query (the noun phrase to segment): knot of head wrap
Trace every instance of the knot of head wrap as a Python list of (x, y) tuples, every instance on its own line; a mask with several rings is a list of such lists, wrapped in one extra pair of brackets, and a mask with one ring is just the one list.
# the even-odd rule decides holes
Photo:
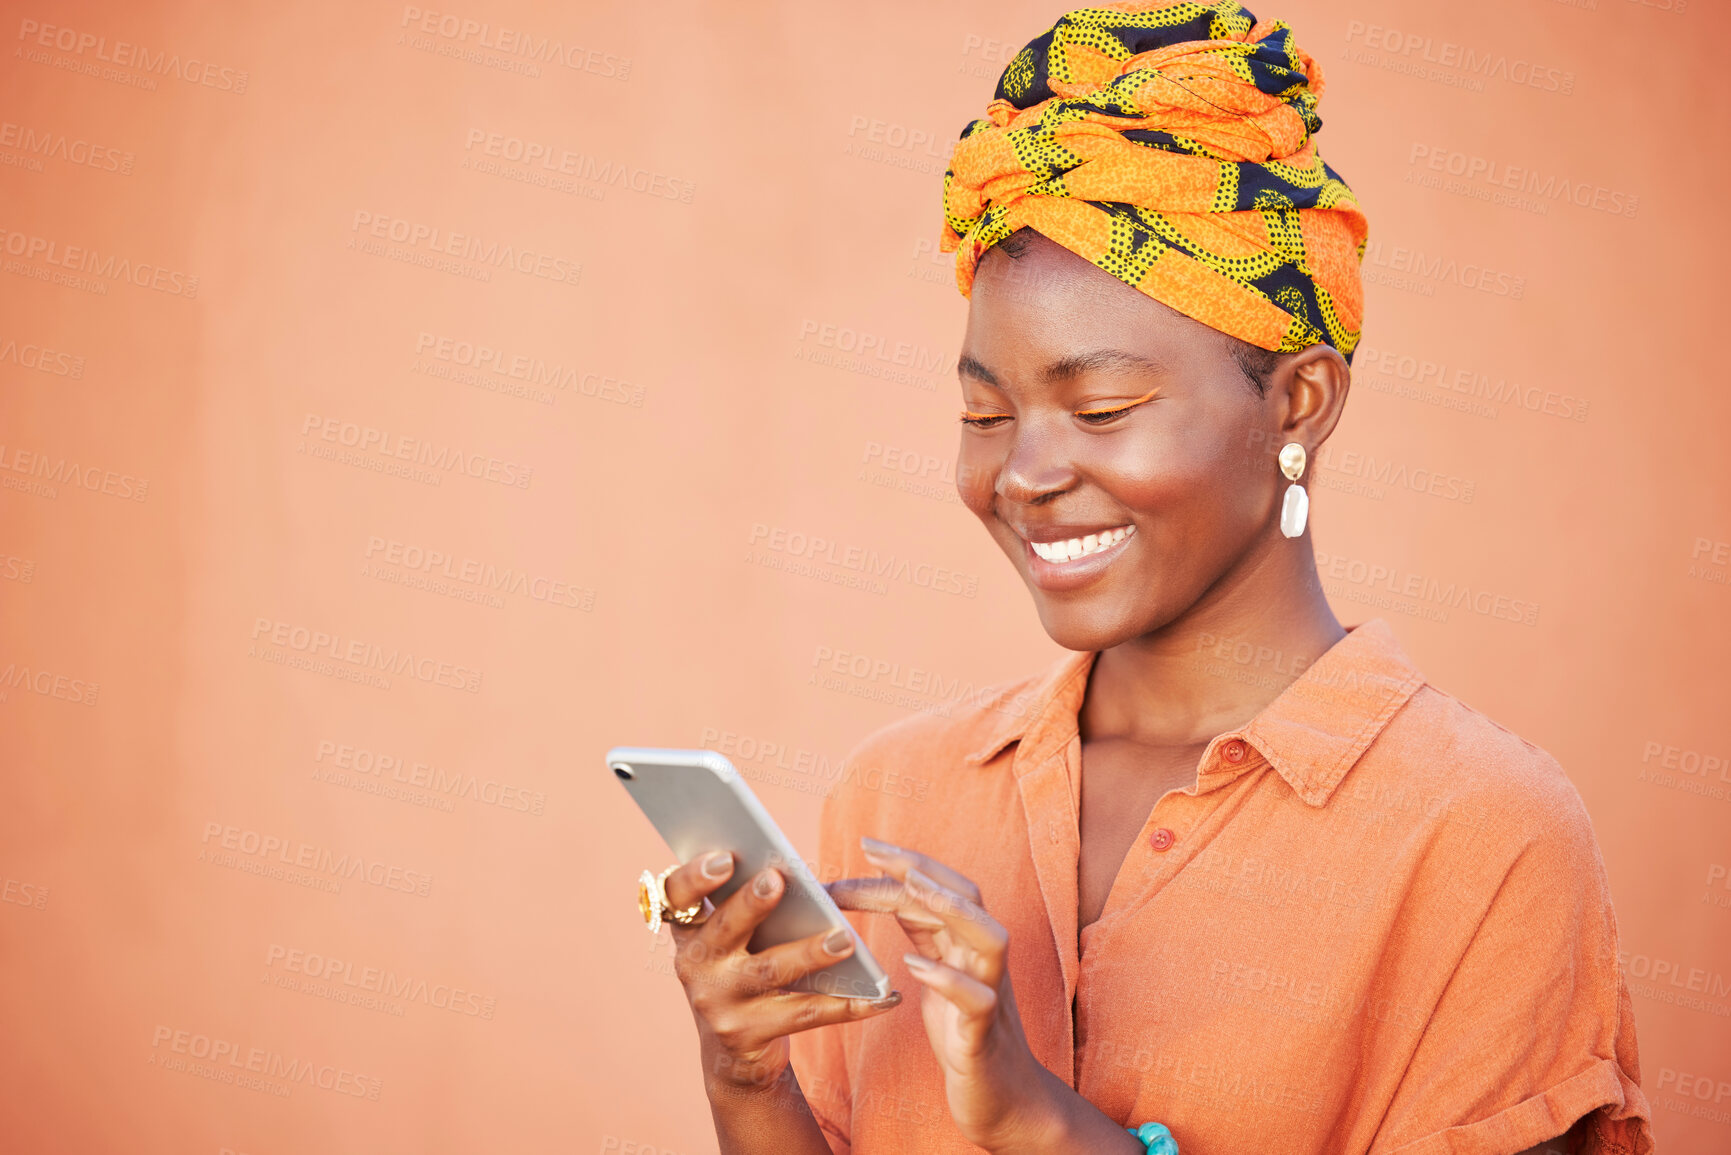
[(1282, 21), (1257, 19), (1234, 0), (1187, 2), (1116, 3), (1072, 11), (1024, 48), (1006, 67), (984, 118), (970, 122), (954, 147), (945, 177), (943, 252), (956, 251), (958, 288), (968, 296), (981, 255), (1019, 228), (1031, 227), (1140, 291), (1207, 325), (1267, 350), (1291, 351), (1326, 342), (1349, 358), (1359, 339), (1364, 305), (1359, 270), (1368, 226), (1357, 200), (1315, 148), (1322, 73)]

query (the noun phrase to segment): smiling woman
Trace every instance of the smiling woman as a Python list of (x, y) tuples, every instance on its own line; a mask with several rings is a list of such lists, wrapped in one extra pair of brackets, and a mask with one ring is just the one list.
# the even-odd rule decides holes
[[(674, 929), (723, 1151), (1172, 1152), (1191, 1154), (1649, 1152), (1653, 1149), (1604, 868), (1582, 801), (1552, 758), (1427, 683), (1381, 620), (1343, 628), (1322, 593), (1309, 531), (1306, 465), (1341, 419), (1361, 323), (1364, 214), (1316, 149), (1321, 72), (1284, 25), (1221, 3), (1117, 4), (1071, 12), (1011, 61), (985, 117), (967, 127), (945, 174), (945, 242), (970, 305), (961, 356), (959, 494), (1022, 577), (1047, 634), (1074, 654), (995, 700), (1029, 705), (911, 718), (870, 737), (849, 760), (863, 771), (918, 772), (933, 784), (919, 801), (844, 785), (825, 803), (820, 860), (849, 877), (829, 888), (900, 989), (919, 991), (919, 1015), (898, 1001), (812, 1000), (780, 989), (853, 949), (843, 936), (748, 953), (746, 941), (785, 888), (772, 869), (698, 925)], [(680, 868), (665, 883), (672, 906), (696, 908), (734, 869), (724, 853)]]

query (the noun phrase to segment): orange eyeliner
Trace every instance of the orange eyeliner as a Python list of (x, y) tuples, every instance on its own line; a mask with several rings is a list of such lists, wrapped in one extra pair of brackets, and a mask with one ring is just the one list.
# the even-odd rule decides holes
[(1154, 389), (1134, 400), (1122, 405), (1114, 405), (1102, 408), (1076, 411), (1077, 416), (1095, 415), (1121, 412), (1142, 404), (1154, 398), (1158, 390)]

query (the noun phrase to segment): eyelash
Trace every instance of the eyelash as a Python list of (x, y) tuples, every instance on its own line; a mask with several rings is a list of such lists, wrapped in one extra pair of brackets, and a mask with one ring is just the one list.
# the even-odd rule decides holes
[[(1130, 410), (1154, 398), (1154, 390), (1149, 393), (1122, 406), (1106, 409), (1075, 411), (1074, 415), (1091, 425), (1105, 425)], [(1007, 414), (978, 414), (964, 410), (960, 416), (961, 422), (973, 428), (984, 430), (995, 428), (1002, 422), (1011, 419)], [(1096, 417), (1100, 420), (1088, 420)]]

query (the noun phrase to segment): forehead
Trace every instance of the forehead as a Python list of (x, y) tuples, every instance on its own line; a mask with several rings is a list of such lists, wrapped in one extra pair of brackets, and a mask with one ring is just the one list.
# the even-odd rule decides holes
[(1017, 351), (1065, 356), (1081, 348), (1115, 347), (1160, 360), (1230, 357), (1230, 341), (1225, 335), (1153, 299), (1043, 235), (1017, 235), (1024, 248), (1016, 258), (996, 245), (980, 259), (972, 291), (964, 348), (977, 357), (990, 353), (1008, 357)]

